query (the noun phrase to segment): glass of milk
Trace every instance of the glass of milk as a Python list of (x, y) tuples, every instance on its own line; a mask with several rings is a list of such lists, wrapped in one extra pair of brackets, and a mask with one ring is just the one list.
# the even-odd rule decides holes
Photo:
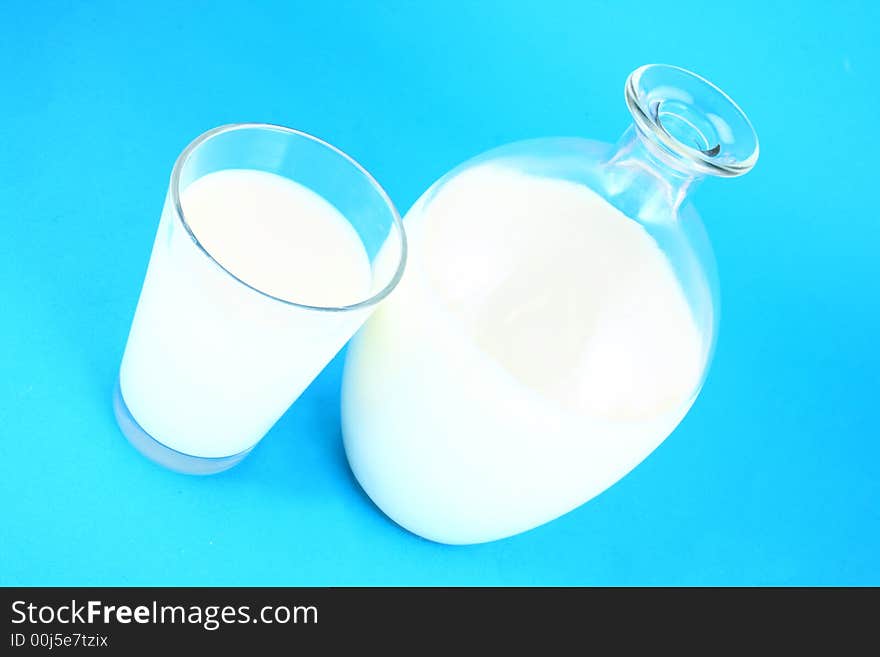
[(403, 274), (407, 247), (400, 217), (387, 194), (363, 167), (332, 145), (297, 130), (266, 124), (240, 124), (218, 127), (199, 136), (177, 158), (113, 396), (116, 419), (124, 435), (143, 455), (175, 471), (205, 475), (232, 467), (246, 455), (358, 329), (378, 302), (390, 294)]

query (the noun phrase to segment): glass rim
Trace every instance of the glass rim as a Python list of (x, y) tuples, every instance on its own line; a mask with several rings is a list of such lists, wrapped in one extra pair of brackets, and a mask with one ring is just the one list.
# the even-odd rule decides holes
[[(198, 250), (223, 272), (240, 284), (265, 297), (283, 304), (311, 311), (330, 312), (344, 312), (357, 310), (373, 306), (390, 294), (402, 278), (407, 259), (407, 242), (402, 220), (394, 204), (385, 190), (371, 174), (359, 163), (346, 153), (328, 142), (306, 132), (280, 125), (268, 123), (251, 122), (225, 124), (205, 131), (188, 144), (175, 161), (172, 171), (170, 183), (170, 193), (176, 216)], [(180, 179), (182, 170), (189, 158), (197, 148), (212, 138), (228, 132), (254, 129), (267, 130), (303, 138), (313, 142), (340, 156), (362, 174), (390, 211), (393, 227), (398, 231), (400, 246), (400, 254), (394, 274), (383, 288), (366, 298), (355, 303), (338, 306), (320, 306), (301, 303), (271, 294), (245, 281), (217, 260), (198, 239), (186, 219), (180, 199)]]

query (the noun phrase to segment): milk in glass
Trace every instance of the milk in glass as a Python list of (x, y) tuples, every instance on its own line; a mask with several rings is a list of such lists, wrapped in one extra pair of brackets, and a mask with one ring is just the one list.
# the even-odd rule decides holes
[(358, 328), (367, 310), (340, 312), (305, 308), (276, 300), (323, 308), (337, 308), (362, 301), (371, 294), (371, 264), (356, 231), (334, 206), (308, 188), (279, 175), (255, 170), (231, 169), (205, 174), (180, 192), (180, 202), (190, 235), (169, 200), (163, 213), (147, 274), (121, 366), (120, 389), (126, 406), (141, 428), (162, 444), (184, 454), (201, 457), (224, 457), (244, 452), (256, 443)]

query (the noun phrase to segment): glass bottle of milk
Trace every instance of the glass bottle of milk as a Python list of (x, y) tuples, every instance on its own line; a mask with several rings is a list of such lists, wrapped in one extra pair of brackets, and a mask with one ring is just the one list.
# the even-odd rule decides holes
[(408, 270), (397, 290), (365, 325), (348, 351), (343, 386), (342, 414), (345, 449), (354, 473), (368, 495), (396, 522), (424, 538), (457, 545), (499, 539), (545, 523), (594, 497), (633, 469), (675, 429), (700, 391), (714, 347), (719, 302), (713, 253), (688, 194), (704, 175), (731, 177), (749, 172), (758, 158), (758, 140), (748, 118), (728, 96), (703, 78), (677, 67), (653, 65), (637, 69), (627, 80), (624, 97), (635, 122), (615, 145), (575, 138), (540, 139), (507, 145), (470, 160), (438, 180), (410, 210), (404, 221), (409, 247)]

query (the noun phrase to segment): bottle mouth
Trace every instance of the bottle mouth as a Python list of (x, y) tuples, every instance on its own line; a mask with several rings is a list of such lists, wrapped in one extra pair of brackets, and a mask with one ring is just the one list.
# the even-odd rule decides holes
[(750, 121), (737, 104), (718, 87), (695, 73), (670, 65), (653, 64), (640, 67), (630, 74), (625, 87), (625, 100), (639, 131), (658, 152), (667, 159), (672, 158), (677, 166), (707, 174), (727, 177), (743, 175), (753, 168), (759, 156), (758, 138)]

